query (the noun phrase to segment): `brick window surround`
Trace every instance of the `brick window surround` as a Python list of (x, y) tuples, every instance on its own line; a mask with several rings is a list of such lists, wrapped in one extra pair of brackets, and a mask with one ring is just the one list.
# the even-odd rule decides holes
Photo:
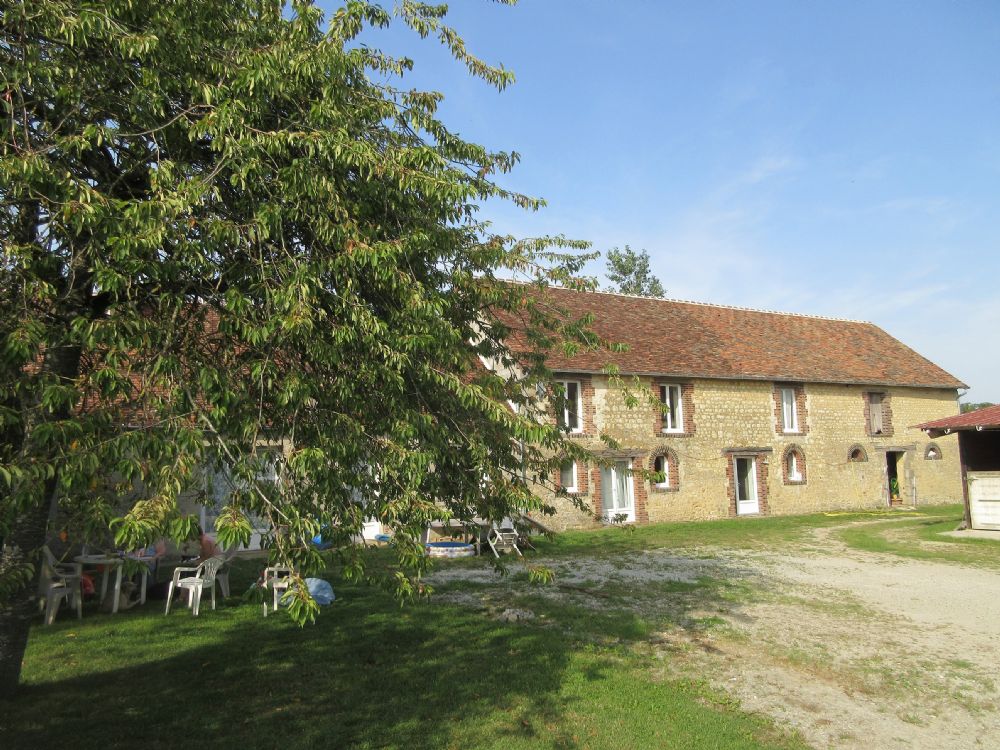
[[(555, 373), (553, 380), (558, 381), (577, 381), (580, 385), (580, 398), (581, 412), (580, 416), (582, 431), (578, 432), (567, 432), (566, 435), (571, 438), (584, 438), (597, 436), (596, 422), (595, 391), (591, 374)], [(553, 424), (557, 423), (557, 416), (552, 412), (551, 419)]]
[(662, 446), (651, 452), (648, 463), (648, 470), (652, 472), (655, 471), (656, 458), (660, 456), (666, 457), (668, 464), (668, 470), (666, 475), (667, 481), (667, 487), (658, 486), (654, 480), (650, 478), (650, 490), (651, 494), (677, 492), (679, 489), (679, 465), (677, 453), (672, 449), (666, 446)]
[(771, 454), (770, 449), (742, 449), (724, 451), (727, 461), (726, 475), (730, 517), (738, 517), (737, 506), (735, 472), (735, 461), (737, 457), (755, 457), (759, 511), (759, 515), (766, 515), (770, 513), (768, 498), (768, 487), (769, 465)]
[(941, 449), (937, 443), (931, 442), (926, 447), (924, 454), (925, 460), (941, 460), (943, 456)]
[[(804, 384), (798, 383), (779, 383), (774, 383), (773, 392), (775, 423), (775, 430), (778, 435), (806, 435), (809, 431), (807, 418), (806, 397)], [(786, 432), (784, 428), (782, 394), (783, 389), (793, 389), (794, 395), (797, 427), (795, 431)]]
[[(787, 446), (783, 453), (781, 461), (782, 465), (782, 476), (783, 484), (788, 485), (801, 485), (806, 484), (807, 478), (805, 453), (800, 446), (794, 444)], [(789, 475), (789, 468), (790, 456), (795, 453), (798, 472), (801, 477), (798, 479), (792, 479)]]
[[(649, 522), (647, 502), (648, 496), (646, 488), (647, 482), (641, 479), (634, 473), (633, 478), (633, 499), (635, 510), (635, 524), (644, 524)], [(593, 466), (590, 472), (590, 485), (592, 489), (592, 504), (595, 520), (604, 517), (603, 499), (601, 483), (601, 466)], [(643, 466), (643, 460), (639, 457), (628, 459), (631, 468), (635, 472), (641, 471)]]
[(848, 462), (854, 462), (859, 463), (868, 461), (868, 456), (867, 452), (863, 446), (859, 444), (853, 444), (848, 450), (847, 454), (848, 458), (847, 457)]
[[(863, 394), (865, 429), (867, 435), (871, 437), (889, 437), (893, 436), (892, 411), (891, 406), (891, 394), (881, 391), (867, 391)], [(879, 433), (872, 432), (871, 405), (871, 398), (873, 394), (881, 397), (881, 407), (882, 429)]]
[(660, 390), (661, 386), (670, 385), (679, 385), (681, 392), (682, 432), (663, 432), (663, 412), (658, 408), (653, 407), (653, 434), (657, 437), (691, 437), (695, 432), (695, 409), (693, 397), (694, 389), (694, 384), (665, 379), (654, 379), (651, 387), (654, 400), (659, 404), (661, 395)]

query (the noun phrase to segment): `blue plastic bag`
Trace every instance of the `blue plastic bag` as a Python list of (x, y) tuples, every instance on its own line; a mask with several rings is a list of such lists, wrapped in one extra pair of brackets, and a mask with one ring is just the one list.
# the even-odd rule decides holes
[(311, 578), (306, 578), (305, 583), (310, 594), (319, 605), (324, 606), (331, 604), (335, 599), (335, 595), (330, 583), (323, 579)]

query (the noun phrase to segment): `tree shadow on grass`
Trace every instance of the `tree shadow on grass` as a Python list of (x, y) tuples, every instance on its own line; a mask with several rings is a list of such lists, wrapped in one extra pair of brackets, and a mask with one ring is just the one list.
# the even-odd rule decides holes
[[(614, 646), (649, 638), (654, 624), (621, 604), (632, 597), (671, 602), (669, 619), (685, 624), (687, 613), (721, 607), (724, 591), (717, 586), (665, 583), (660, 588), (646, 581), (607, 590), (585, 605), (576, 596), (548, 598), (517, 589), (537, 607), (540, 617), (526, 624), (497, 622), (484, 609), (434, 601), (401, 607), (388, 595), (371, 587), (339, 585), (337, 602), (322, 614), (315, 625), (299, 629), (282, 614), (263, 619), (259, 607), (230, 602), (215, 612), (205, 607), (197, 619), (182, 609), (165, 618), (158, 603), (115, 616), (88, 616), (81, 622), (62, 620), (51, 628), (36, 627), (27, 660), (29, 681), (17, 699), (0, 704), (0, 744), (4, 749), (57, 747), (86, 748), (140, 747), (151, 750), (189, 745), (200, 748), (328, 747), (333, 748), (552, 747), (617, 746), (647, 732), (649, 742), (684, 740), (678, 746), (697, 747), (720, 734), (720, 714), (701, 705), (700, 697), (662, 686), (642, 688), (642, 677), (623, 670), (622, 653)], [(759, 726), (738, 716), (731, 733), (750, 742), (721, 746), (759, 747), (752, 739)], [(593, 718), (633, 691), (632, 710), (616, 709), (610, 715), (620, 726), (606, 726)], [(499, 588), (515, 582), (497, 578)], [(620, 732), (637, 734), (627, 741)]]
[[(518, 711), (530, 703), (536, 716), (555, 720), (562, 708), (556, 699), (568, 652), (554, 632), (496, 623), (478, 613), (451, 606), (419, 604), (402, 608), (381, 592), (357, 588), (320, 617), (315, 627), (298, 628), (281, 615), (262, 620), (259, 608), (246, 606), (204, 611), (196, 621), (183, 610), (166, 618), (154, 611), (119, 615), (132, 621), (94, 617), (92, 623), (67, 622), (55, 632), (34, 633), (41, 642), (71, 628), (82, 631), (89, 626), (107, 631), (106, 648), (122, 640), (124, 665), (55, 681), (26, 684), (18, 698), (1, 705), (0, 735), (4, 748), (63, 746), (76, 748), (130, 746), (149, 750), (189, 744), (200, 748), (229, 747), (447, 747), (459, 738), (474, 739), (476, 717), (510, 713), (508, 731), (519, 732)], [(218, 629), (216, 642), (187, 648), (177, 640), (197, 627)], [(99, 641), (76, 652), (76, 662), (86, 666), (87, 650), (101, 648)], [(145, 659), (136, 638), (149, 636), (149, 651)], [(158, 618), (159, 632), (150, 632), (149, 618)], [(211, 620), (227, 619), (223, 629)], [(131, 628), (135, 638), (120, 637)]]

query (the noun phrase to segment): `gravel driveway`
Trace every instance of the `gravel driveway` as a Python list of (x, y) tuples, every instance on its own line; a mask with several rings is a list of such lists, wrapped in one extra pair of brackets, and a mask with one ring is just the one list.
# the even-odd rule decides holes
[[(1000, 695), (996, 681), (1000, 678), (1000, 570), (913, 560), (850, 549), (838, 540), (838, 526), (815, 529), (806, 543), (750, 552), (713, 548), (655, 550), (600, 557), (535, 559), (556, 571), (556, 583), (546, 595), (597, 609), (622, 608), (670, 625), (636, 648), (650, 654), (655, 671), (669, 677), (702, 677), (738, 700), (745, 710), (763, 713), (797, 730), (813, 747), (876, 750), (903, 748), (938, 750), (1000, 747)], [(429, 581), (443, 588), (443, 601), (516, 601), (528, 586), (508, 578), (499, 583), (488, 569), (440, 570)], [(704, 592), (729, 591), (728, 596), (649, 594), (652, 589), (672, 582), (682, 587), (700, 581)], [(458, 589), (448, 594), (449, 583), (461, 581), (490, 588), (488, 592)]]
[(814, 746), (824, 748), (924, 748), (937, 750), (1000, 747), (1000, 716), (996, 681), (1000, 675), (1000, 572), (952, 564), (909, 560), (845, 548), (830, 528), (818, 530), (808, 553), (719, 554), (731, 564), (742, 564), (755, 574), (757, 595), (731, 618), (732, 636), (715, 637), (713, 650), (693, 650), (690, 657), (711, 676), (712, 681), (740, 699), (744, 709), (763, 713), (794, 726)]

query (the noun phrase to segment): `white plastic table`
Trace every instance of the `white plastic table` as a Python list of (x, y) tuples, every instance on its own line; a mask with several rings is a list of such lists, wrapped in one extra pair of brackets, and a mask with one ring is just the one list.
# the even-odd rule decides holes
[[(75, 556), (74, 561), (84, 566), (103, 566), (100, 602), (103, 602), (107, 593), (109, 568), (115, 568), (114, 595), (112, 605), (112, 614), (117, 614), (119, 607), (122, 578), (123, 565), (126, 558), (114, 555), (97, 554)], [(127, 559), (135, 560), (144, 564), (141, 571), (140, 604), (144, 604), (146, 600), (146, 593), (149, 570), (145, 563), (153, 562), (156, 557), (141, 555), (128, 555)]]

